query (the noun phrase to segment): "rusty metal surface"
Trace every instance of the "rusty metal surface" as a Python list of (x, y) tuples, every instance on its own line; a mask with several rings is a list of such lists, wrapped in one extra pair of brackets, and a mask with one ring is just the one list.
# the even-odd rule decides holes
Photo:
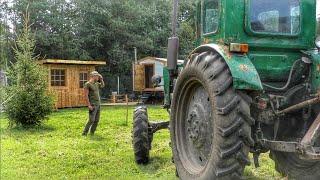
[(298, 147), (298, 143), (296, 142), (291, 142), (279, 141), (275, 141), (263, 139), (262, 142), (262, 144), (266, 147), (276, 151), (287, 152), (297, 152)]
[(277, 151), (292, 153), (297, 153), (301, 159), (312, 160), (320, 160), (320, 147), (315, 147), (315, 142), (318, 138), (320, 134), (320, 112), (317, 117), (314, 121), (305, 135), (301, 141), (302, 142), (293, 142), (279, 141), (275, 141), (264, 139), (261, 140), (263, 146), (269, 149), (271, 149)]
[(320, 102), (320, 97), (318, 94), (317, 97), (306, 101), (304, 101), (300, 103), (289, 107), (283, 110), (276, 112), (277, 115), (280, 115), (295, 111), (301, 109), (310, 105), (312, 105), (316, 104)]
[(307, 152), (298, 156), (302, 159), (309, 160), (320, 160), (320, 154), (318, 153)]
[(301, 144), (302, 143), (294, 142), (276, 141), (269, 140), (263, 139), (262, 142), (263, 146), (272, 150), (277, 151), (285, 152), (290, 153), (297, 153), (299, 156), (299, 158), (307, 160), (320, 160), (320, 154), (319, 147), (308, 146), (308, 147)]
[(311, 125), (309, 129), (303, 138), (301, 142), (302, 145), (309, 146), (313, 146), (316, 140), (319, 136), (320, 130), (320, 112), (317, 117), (314, 121), (312, 125)]
[[(320, 112), (317, 117), (314, 121), (301, 141), (302, 142), (293, 142), (279, 141), (275, 141), (264, 139), (261, 140), (263, 146), (266, 148), (277, 151), (292, 153), (297, 153), (301, 159), (312, 160), (320, 160), (320, 147), (315, 147), (315, 143), (318, 138), (320, 134)], [(312, 101), (308, 101), (313, 103), (314, 99), (313, 98)]]
[(167, 129), (169, 126), (169, 121), (165, 121), (167, 122), (150, 122), (150, 128), (151, 126), (150, 132), (153, 133), (154, 133), (162, 129)]

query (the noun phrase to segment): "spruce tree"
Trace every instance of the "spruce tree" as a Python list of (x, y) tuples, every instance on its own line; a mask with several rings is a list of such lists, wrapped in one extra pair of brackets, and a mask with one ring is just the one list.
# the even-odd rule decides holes
[(14, 49), (14, 53), (16, 61), (9, 69), (8, 76), (10, 83), (6, 93), (12, 97), (5, 106), (5, 110), (11, 125), (17, 124), (15, 125), (29, 126), (40, 125), (52, 111), (53, 104), (52, 97), (48, 94), (47, 87), (47, 70), (42, 67), (37, 63), (39, 57), (34, 54), (35, 41), (31, 32), (30, 33), (29, 16), (27, 12), (24, 18), (23, 29), (19, 34)]

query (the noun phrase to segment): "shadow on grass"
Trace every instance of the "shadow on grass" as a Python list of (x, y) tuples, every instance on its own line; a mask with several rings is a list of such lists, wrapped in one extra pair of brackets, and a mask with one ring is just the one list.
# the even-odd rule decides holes
[(94, 134), (96, 135), (88, 135), (89, 139), (95, 141), (102, 141), (106, 139), (106, 138), (100, 135)]
[(51, 126), (45, 125), (40, 125), (42, 126), (26, 127), (19, 126), (9, 127), (5, 127), (1, 128), (1, 134), (4, 135), (8, 134), (15, 135), (22, 135), (20, 134), (27, 135), (33, 135), (49, 133), (50, 132), (55, 131), (55, 128)]
[(150, 157), (149, 163), (144, 165), (138, 165), (139, 169), (144, 173), (152, 175), (157, 173), (158, 170), (166, 168), (168, 166), (168, 162), (171, 162), (171, 160), (167, 158), (159, 157), (152, 157), (151, 159)]

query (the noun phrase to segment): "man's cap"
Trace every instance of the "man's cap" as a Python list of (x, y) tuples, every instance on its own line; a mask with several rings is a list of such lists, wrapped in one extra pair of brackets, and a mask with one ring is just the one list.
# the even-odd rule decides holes
[(100, 74), (96, 71), (92, 71), (90, 74), (90, 76), (100, 76)]

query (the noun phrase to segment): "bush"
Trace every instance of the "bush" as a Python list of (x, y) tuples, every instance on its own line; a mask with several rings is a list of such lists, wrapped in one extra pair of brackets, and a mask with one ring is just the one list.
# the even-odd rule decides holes
[(5, 110), (11, 125), (16, 124), (16, 125), (29, 126), (40, 125), (43, 120), (51, 113), (53, 105), (52, 97), (47, 94), (47, 71), (37, 63), (38, 57), (34, 55), (35, 42), (31, 35), (28, 20), (28, 14), (25, 18), (24, 27), (17, 39), (15, 48), (14, 49), (16, 63), (9, 68), (8, 75), (10, 82), (9, 86), (6, 93), (11, 96), (14, 96), (5, 104)]

